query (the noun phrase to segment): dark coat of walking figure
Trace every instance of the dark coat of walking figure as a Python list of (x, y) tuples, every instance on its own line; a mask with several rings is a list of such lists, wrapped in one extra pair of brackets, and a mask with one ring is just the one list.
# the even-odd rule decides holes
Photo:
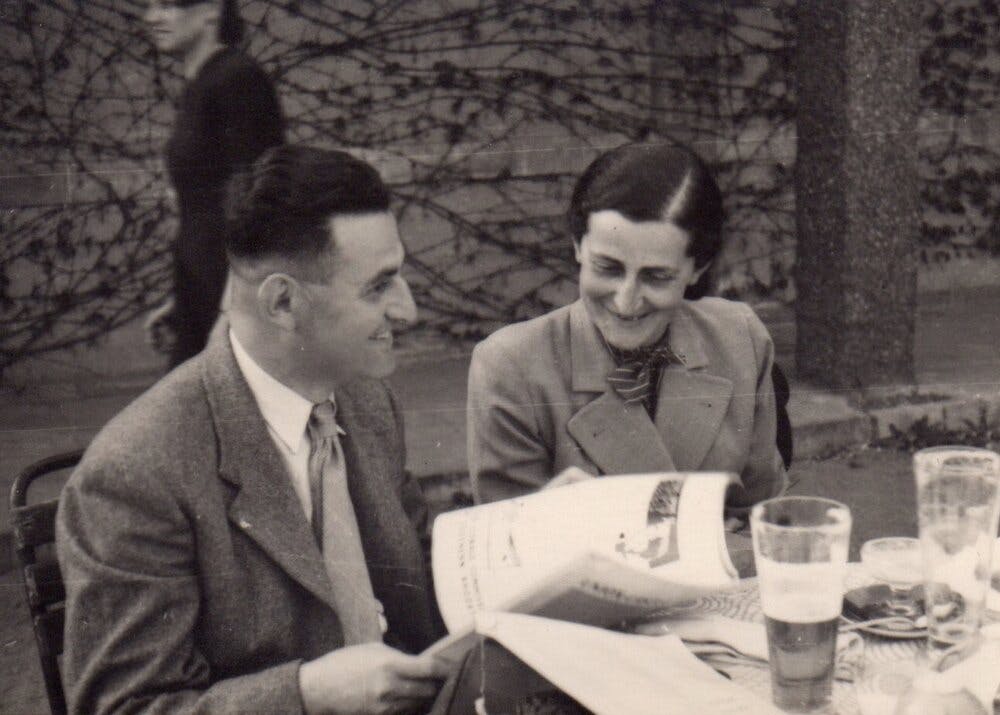
[(186, 81), (165, 153), (166, 165), (179, 210), (179, 227), (173, 247), (173, 295), (147, 319), (147, 331), (154, 348), (169, 353), (171, 368), (201, 351), (218, 316), (226, 282), (227, 265), (223, 241), (223, 204), (226, 182), (237, 169), (250, 164), (266, 149), (284, 142), (284, 121), (274, 85), (262, 68), (239, 48), (243, 37), (243, 23), (234, 0), (179, 0), (175, 2), (149, 1), (145, 18), (157, 49), (180, 60)]

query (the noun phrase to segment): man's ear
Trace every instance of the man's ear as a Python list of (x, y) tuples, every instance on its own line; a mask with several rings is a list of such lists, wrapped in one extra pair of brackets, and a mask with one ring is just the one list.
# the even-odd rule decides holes
[(259, 285), (257, 291), (257, 308), (259, 313), (265, 320), (286, 330), (293, 331), (298, 324), (303, 303), (306, 299), (301, 284), (294, 278), (284, 273), (271, 273)]

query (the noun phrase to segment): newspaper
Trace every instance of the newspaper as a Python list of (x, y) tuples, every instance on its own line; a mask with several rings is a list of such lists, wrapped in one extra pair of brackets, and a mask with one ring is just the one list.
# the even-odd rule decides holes
[(621, 633), (522, 614), (496, 613), (477, 617), (477, 632), (495, 640), (534, 671), (596, 715), (661, 715), (665, 713), (711, 713), (715, 715), (780, 715), (780, 711), (769, 702), (724, 677), (696, 657), (676, 635), (645, 636)]
[(435, 520), (432, 537), (432, 571), (439, 608), (450, 635), (428, 649), (440, 657), (459, 660), (474, 641), (476, 615), (491, 612), (521, 613), (596, 626), (608, 626), (640, 619), (677, 603), (734, 586), (739, 580), (726, 548), (723, 511), (726, 488), (737, 478), (732, 474), (700, 472), (629, 475), (593, 479), (508, 500), (444, 513)]

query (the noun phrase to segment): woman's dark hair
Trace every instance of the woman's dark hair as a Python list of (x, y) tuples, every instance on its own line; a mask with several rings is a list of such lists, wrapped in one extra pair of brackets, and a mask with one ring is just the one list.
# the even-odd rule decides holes
[(602, 154), (587, 167), (576, 184), (567, 214), (568, 225), (575, 242), (579, 243), (587, 231), (590, 214), (605, 210), (615, 210), (633, 222), (669, 220), (690, 235), (688, 254), (694, 258), (696, 268), (704, 267), (714, 260), (721, 248), (723, 215), (721, 192), (713, 176), (702, 160), (689, 148), (672, 144), (628, 144)]

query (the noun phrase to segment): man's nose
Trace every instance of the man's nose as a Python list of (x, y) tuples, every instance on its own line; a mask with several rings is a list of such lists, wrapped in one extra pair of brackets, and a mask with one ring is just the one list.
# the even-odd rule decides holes
[(638, 287), (634, 278), (625, 277), (618, 285), (615, 290), (613, 303), (616, 311), (623, 315), (630, 315), (637, 311), (639, 296)]
[(397, 275), (391, 299), (387, 307), (387, 315), (393, 322), (408, 325), (413, 324), (417, 317), (417, 309), (408, 284), (403, 277)]

